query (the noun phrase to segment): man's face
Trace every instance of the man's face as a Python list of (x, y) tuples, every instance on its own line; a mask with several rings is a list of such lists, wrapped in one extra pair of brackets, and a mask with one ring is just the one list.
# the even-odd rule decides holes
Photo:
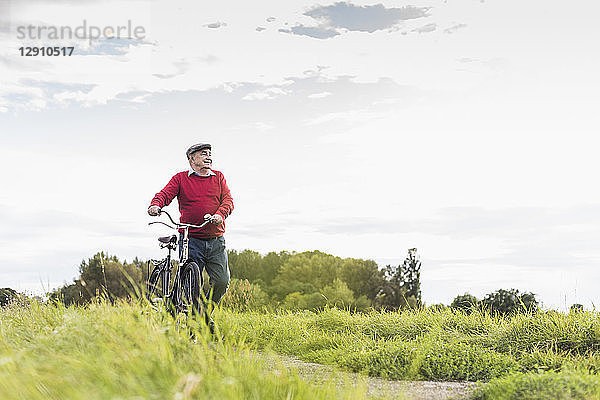
[(199, 171), (204, 169), (208, 169), (212, 167), (212, 157), (210, 149), (203, 149), (192, 154), (189, 161), (191, 166), (195, 171)]

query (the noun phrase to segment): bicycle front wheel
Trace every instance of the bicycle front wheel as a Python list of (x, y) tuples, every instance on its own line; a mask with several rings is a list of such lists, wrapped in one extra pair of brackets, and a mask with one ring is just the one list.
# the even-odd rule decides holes
[(201, 300), (200, 290), (202, 283), (202, 278), (198, 264), (194, 261), (185, 264), (182, 270), (180, 284), (181, 304), (183, 311), (191, 311), (199, 313), (201, 310), (202, 301)]

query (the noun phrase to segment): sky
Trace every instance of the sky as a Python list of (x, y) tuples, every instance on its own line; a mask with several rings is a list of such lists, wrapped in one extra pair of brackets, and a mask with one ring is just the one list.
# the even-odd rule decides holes
[[(123, 259), (161, 257), (155, 237), (169, 233), (150, 222), (146, 211), (151, 199), (175, 173), (189, 168), (184, 152), (192, 143), (212, 142), (214, 168), (223, 172), (234, 197), (235, 210), (227, 220), (227, 247), (236, 250), (250, 249), (262, 252), (319, 250), (340, 256), (375, 260), (380, 266), (401, 263), (410, 248), (417, 248), (422, 263), (421, 288), (426, 304), (450, 303), (457, 294), (469, 293), (481, 298), (499, 288), (533, 292), (546, 308), (564, 309), (577, 302), (589, 309), (600, 303), (600, 196), (596, 139), (600, 126), (598, 107), (600, 56), (594, 43), (600, 35), (592, 0), (569, 3), (504, 0), (337, 2), (290, 1), (213, 2), (150, 0), (0, 1), (0, 285), (31, 293), (41, 293), (73, 281), (81, 261), (102, 250)], [(74, 47), (72, 56), (21, 56), (21, 47)], [(178, 215), (176, 201), (166, 209)]]

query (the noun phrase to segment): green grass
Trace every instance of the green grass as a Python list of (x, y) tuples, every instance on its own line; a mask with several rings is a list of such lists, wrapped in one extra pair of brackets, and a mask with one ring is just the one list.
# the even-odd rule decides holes
[(161, 399), (359, 399), (365, 396), (365, 386), (338, 388), (331, 381), (314, 385), (301, 379), (297, 373), (282, 366), (269, 366), (240, 340), (214, 341), (202, 330), (194, 329), (198, 338), (196, 344), (191, 340), (189, 330), (161, 313), (149, 312), (139, 305), (123, 304), (115, 306), (99, 303), (84, 307), (47, 306), (34, 303), (28, 305), (0, 309), (0, 399)]
[(480, 312), (466, 314), (449, 310), (441, 311), (425, 310), (394, 313), (375, 312), (367, 314), (353, 314), (335, 309), (327, 309), (319, 313), (305, 312), (296, 313), (284, 312), (273, 314), (224, 312), (219, 315), (224, 332), (231, 337), (243, 337), (246, 342), (259, 349), (270, 348), (277, 352), (297, 356), (307, 361), (336, 365), (348, 370), (394, 379), (486, 381), (516, 373), (573, 370), (583, 370), (595, 373), (600, 369), (600, 318), (597, 312), (562, 314), (554, 312), (541, 312), (533, 314), (519, 314), (507, 317), (496, 317)]
[(475, 400), (595, 400), (600, 399), (600, 376), (574, 372), (572, 371), (559, 373), (525, 374), (514, 375), (495, 380), (475, 392), (473, 398)]
[[(178, 323), (166, 315), (134, 304), (121, 303), (115, 306), (100, 302), (85, 307), (71, 307), (30, 304), (0, 309), (0, 399), (165, 399), (209, 398), (230, 399), (357, 399), (365, 397), (366, 386), (336, 386), (333, 380), (309, 383), (283, 365), (272, 366), (263, 356), (257, 356), (256, 350), (292, 355), (307, 361), (338, 366), (343, 369), (391, 379), (479, 381), (489, 382), (474, 394), (476, 400), (501, 399), (600, 399), (600, 315), (594, 312), (564, 314), (553, 312), (497, 317), (484, 313), (463, 314), (459, 312), (426, 310), (391, 313), (378, 312), (355, 314), (335, 309), (312, 312), (244, 313), (223, 309), (214, 314), (224, 340), (212, 340), (201, 325), (192, 320)], [(196, 343), (190, 339), (190, 328), (197, 338)]]

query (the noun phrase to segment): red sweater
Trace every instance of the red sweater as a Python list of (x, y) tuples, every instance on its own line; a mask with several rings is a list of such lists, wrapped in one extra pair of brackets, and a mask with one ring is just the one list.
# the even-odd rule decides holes
[(224, 235), (225, 229), (225, 220), (231, 213), (233, 209), (233, 201), (225, 179), (221, 172), (213, 170), (216, 175), (201, 177), (195, 174), (188, 176), (188, 171), (180, 172), (173, 176), (164, 188), (156, 194), (150, 204), (162, 208), (170, 204), (177, 195), (181, 217), (180, 222), (198, 225), (204, 223), (204, 214), (219, 214), (223, 219), (223, 223), (219, 225), (210, 223), (201, 229), (190, 228), (190, 237), (205, 238)]

